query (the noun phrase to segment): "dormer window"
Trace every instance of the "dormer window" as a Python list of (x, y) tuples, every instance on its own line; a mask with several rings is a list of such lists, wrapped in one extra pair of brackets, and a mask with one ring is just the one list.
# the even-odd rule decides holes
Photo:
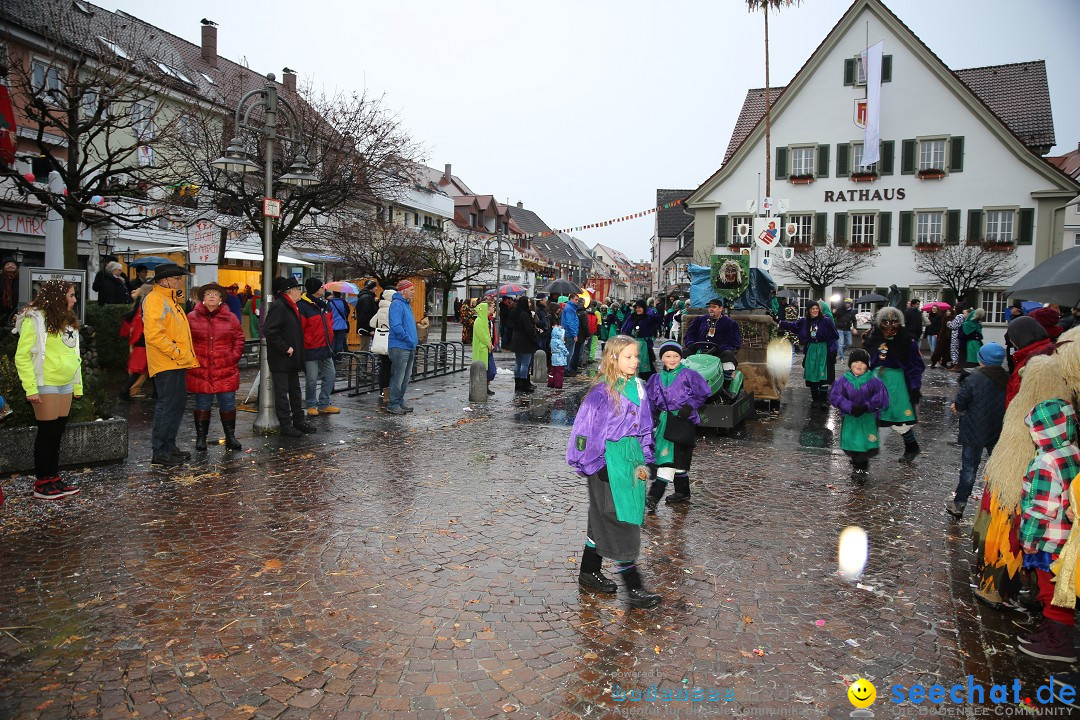
[(152, 62), (166, 75), (173, 78), (190, 85), (194, 85), (194, 83), (185, 75), (179, 70), (159, 60), (153, 60)]
[(103, 36), (98, 36), (98, 41), (120, 59), (129, 60), (130, 57), (119, 45)]

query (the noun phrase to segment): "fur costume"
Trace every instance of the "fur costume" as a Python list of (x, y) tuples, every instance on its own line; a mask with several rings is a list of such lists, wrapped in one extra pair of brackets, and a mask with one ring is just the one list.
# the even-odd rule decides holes
[[(1075, 607), (1077, 595), (1080, 591), (1077, 582), (1080, 578), (1080, 522), (1075, 522), (1066, 543), (1053, 569), (1057, 575), (1053, 604), (1060, 607)], [(1058, 348), (1055, 357), (1069, 390), (1072, 394), (1074, 406), (1080, 399), (1080, 325), (1062, 334), (1057, 340), (1061, 343)], [(1080, 483), (1074, 483), (1070, 488), (1070, 497), (1074, 512), (1080, 507), (1076, 504), (1080, 499)]]

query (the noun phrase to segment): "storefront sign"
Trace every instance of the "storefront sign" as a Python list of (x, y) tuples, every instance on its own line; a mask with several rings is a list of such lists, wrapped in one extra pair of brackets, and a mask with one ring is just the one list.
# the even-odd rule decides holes
[[(32, 216), (9, 212), (0, 212), (0, 233), (5, 233), (39, 237), (44, 238), (46, 234), (45, 229), (45, 216)], [(90, 240), (90, 235), (88, 228), (84, 225), (80, 225), (78, 239), (83, 240)]]
[(873, 189), (845, 190), (836, 191), (828, 190), (824, 191), (824, 202), (873, 202), (899, 200), (904, 200), (906, 196), (906, 188)]
[(188, 241), (189, 263), (193, 265), (218, 265), (220, 246), (220, 228), (208, 221), (201, 221), (188, 228)]

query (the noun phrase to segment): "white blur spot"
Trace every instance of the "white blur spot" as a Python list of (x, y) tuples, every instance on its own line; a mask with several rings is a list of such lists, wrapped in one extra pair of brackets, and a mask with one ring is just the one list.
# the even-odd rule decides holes
[(840, 534), (838, 545), (838, 568), (841, 575), (850, 582), (858, 580), (864, 572), (868, 556), (868, 538), (866, 533), (862, 528), (855, 526), (848, 526)]

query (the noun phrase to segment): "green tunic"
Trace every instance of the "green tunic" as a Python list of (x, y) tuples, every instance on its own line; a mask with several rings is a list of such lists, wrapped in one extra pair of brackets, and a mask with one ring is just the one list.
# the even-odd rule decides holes
[(917, 422), (915, 409), (910, 399), (903, 370), (895, 368), (887, 368), (883, 367), (877, 369), (878, 378), (885, 384), (889, 397), (889, 405), (881, 414), (881, 421), (888, 424), (913, 424)]
[(646, 375), (653, 372), (652, 357), (648, 343), (645, 338), (637, 338), (636, 340), (639, 353), (639, 366), (638, 375)]
[[(663, 409), (659, 416), (659, 420), (654, 430), (655, 449), (654, 454), (658, 465), (671, 464), (674, 460), (674, 444), (664, 436), (669, 412)], [(686, 367), (681, 364), (672, 371), (663, 368), (660, 373), (660, 383), (665, 388), (670, 387), (678, 376)]]
[[(846, 451), (865, 452), (879, 448), (879, 439), (876, 413), (866, 412), (862, 416), (844, 415), (842, 424), (841, 437), (841, 448)], [(867, 372), (860, 376), (856, 376), (849, 370), (844, 376), (854, 388), (859, 389), (873, 377), (873, 373)]]
[[(614, 441), (606, 441), (605, 458), (610, 488), (618, 521), (641, 526), (644, 520), (646, 488), (646, 481), (637, 477), (638, 469), (646, 466), (644, 453), (638, 438), (631, 436)], [(640, 406), (641, 401), (636, 378), (630, 382), (620, 381), (622, 397)]]
[(826, 365), (828, 356), (828, 350), (827, 343), (823, 342), (810, 342), (806, 350), (806, 354), (804, 362), (804, 378), (806, 382), (821, 382), (827, 379), (827, 369)]

